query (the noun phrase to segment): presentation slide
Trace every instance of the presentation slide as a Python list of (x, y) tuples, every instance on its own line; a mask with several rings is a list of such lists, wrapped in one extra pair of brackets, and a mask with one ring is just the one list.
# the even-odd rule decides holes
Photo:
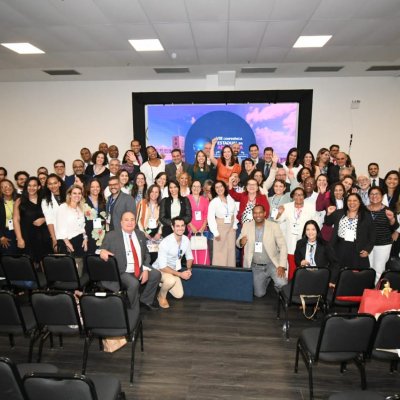
[(210, 142), (212, 138), (218, 137), (215, 156), (219, 157), (222, 146), (239, 143), (241, 147), (240, 158), (248, 157), (248, 148), (250, 144), (257, 143), (261, 154), (265, 147), (272, 146), (279, 157), (280, 161), (284, 161), (289, 149), (297, 146), (299, 103), (251, 104), (220, 104), (146, 105), (147, 143), (155, 146), (159, 153), (164, 154), (166, 163), (171, 162), (171, 151), (175, 148), (181, 149), (187, 162), (193, 163), (196, 152), (203, 149), (204, 143)]

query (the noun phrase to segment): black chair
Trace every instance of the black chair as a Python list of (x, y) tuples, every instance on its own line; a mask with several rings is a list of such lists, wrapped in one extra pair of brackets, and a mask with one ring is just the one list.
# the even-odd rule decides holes
[(309, 380), (310, 399), (313, 399), (313, 369), (319, 362), (338, 363), (341, 365), (341, 372), (344, 371), (347, 362), (354, 361), (359, 369), (361, 376), (361, 389), (366, 390), (365, 359), (370, 350), (376, 321), (372, 315), (368, 314), (331, 314), (326, 316), (322, 323), (321, 328), (310, 328), (303, 330), (297, 342), (295, 365), (294, 372), (298, 373), (298, 367), (299, 355), (300, 353), (308, 370)]
[(24, 390), (21, 377), (28, 373), (34, 372), (49, 373), (58, 373), (58, 368), (49, 364), (36, 364), (32, 363), (15, 365), (10, 359), (4, 357), (0, 357), (0, 396), (2, 399), (13, 400), (29, 400)]
[(337, 282), (333, 291), (328, 291), (328, 302), (330, 307), (347, 307), (350, 313), (352, 308), (359, 307), (364, 290), (365, 289), (373, 289), (375, 286), (375, 278), (376, 272), (372, 269), (360, 269), (342, 268), (339, 273)]
[(132, 342), (131, 351), (131, 359), (130, 382), (133, 383), (134, 365), (134, 358), (137, 339), (140, 335), (141, 345), (141, 351), (143, 351), (143, 329), (142, 322), (138, 313), (131, 309), (128, 309), (124, 297), (118, 294), (104, 293), (86, 293), (80, 299), (80, 304), (84, 328), (86, 334), (83, 361), (82, 370), (82, 374), (85, 374), (89, 349), (94, 338), (101, 340), (107, 338), (120, 337), (125, 336), (129, 342)]
[(388, 270), (382, 273), (380, 280), (383, 283), (380, 285), (383, 285), (384, 281), (385, 280), (389, 281), (391, 288), (396, 289), (394, 290), (400, 291), (400, 271), (396, 271)]
[(13, 349), (15, 345), (14, 336), (22, 336), (30, 338), (28, 357), (28, 362), (31, 362), (32, 358), (33, 348), (34, 343), (38, 337), (34, 315), (30, 306), (20, 306), (15, 295), (11, 292), (5, 291), (0, 291), (0, 335), (7, 335), (9, 338), (10, 345)]
[(86, 400), (112, 400), (125, 399), (125, 395), (121, 390), (121, 385), (119, 380), (109, 375), (95, 376), (88, 377), (77, 374), (73, 375), (33, 373), (32, 373), (25, 376), (23, 380), (23, 386), (28, 396), (29, 400), (69, 400), (73, 399)]
[(87, 255), (86, 258), (86, 263), (89, 279), (91, 284), (96, 290), (103, 289), (101, 282), (106, 281), (116, 282), (118, 287), (118, 291), (123, 291), (122, 286), (118, 265), (116, 260), (114, 257), (110, 256), (107, 261), (102, 260), (99, 255)]
[(75, 260), (72, 256), (61, 254), (54, 254), (43, 257), (43, 267), (47, 282), (49, 288), (63, 290), (68, 290), (72, 291), (77, 290), (83, 291), (89, 280), (88, 275), (84, 272), (80, 278)]
[(58, 335), (60, 347), (63, 347), (63, 336), (82, 336), (83, 332), (76, 301), (74, 295), (69, 292), (46, 291), (44, 292), (33, 292), (31, 296), (31, 302), (40, 337), (38, 358), (37, 362), (41, 361), (43, 346), (46, 340), (50, 338), (51, 349), (53, 347), (53, 335)]
[(302, 302), (301, 296), (316, 296), (303, 298), (305, 306), (312, 306), (317, 307), (320, 305), (325, 312), (327, 295), (330, 277), (330, 272), (328, 268), (305, 267), (296, 269), (292, 281), (283, 287), (279, 293), (278, 298), (277, 318), (280, 319), (280, 312), (281, 304), (285, 312), (285, 331), (286, 339), (289, 339), (289, 327), (288, 310), (291, 305), (301, 305)]
[(394, 372), (397, 368), (399, 360), (399, 356), (395, 349), (400, 349), (400, 311), (388, 311), (380, 315), (378, 319), (377, 328), (371, 356), (374, 359), (385, 361), (390, 363), (390, 371)]
[(7, 286), (16, 290), (37, 289), (46, 287), (46, 281), (42, 272), (36, 270), (30, 257), (26, 255), (3, 255), (1, 258), (1, 264), (7, 282)]

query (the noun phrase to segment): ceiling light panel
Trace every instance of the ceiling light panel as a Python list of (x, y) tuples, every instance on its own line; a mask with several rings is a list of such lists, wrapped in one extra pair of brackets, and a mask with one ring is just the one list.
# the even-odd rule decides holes
[(19, 54), (44, 54), (45, 52), (29, 43), (1, 43), (1, 45)]
[(332, 37), (332, 35), (313, 35), (311, 36), (300, 36), (297, 40), (293, 46), (295, 48), (310, 48), (315, 47), (319, 48), (324, 46)]
[(161, 43), (158, 39), (142, 39), (140, 40), (129, 40), (129, 42), (133, 47), (135, 50), (139, 52), (143, 51), (163, 51), (164, 49)]

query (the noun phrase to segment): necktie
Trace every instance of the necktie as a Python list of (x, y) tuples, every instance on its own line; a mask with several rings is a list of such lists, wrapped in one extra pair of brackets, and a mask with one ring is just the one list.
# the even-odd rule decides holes
[(265, 164), (265, 168), (264, 173), (265, 178), (267, 178), (269, 175), (270, 170), (270, 166), (269, 164)]
[(140, 274), (140, 269), (138, 257), (132, 238), (132, 235), (129, 235), (130, 244), (133, 256), (134, 266), (134, 273), (136, 278), (139, 278)]
[(372, 187), (376, 187), (376, 179), (373, 179), (372, 183)]

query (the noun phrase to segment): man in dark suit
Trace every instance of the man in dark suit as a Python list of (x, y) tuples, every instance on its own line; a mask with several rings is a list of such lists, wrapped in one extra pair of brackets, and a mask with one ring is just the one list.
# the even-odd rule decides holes
[(135, 139), (134, 138), (131, 142), (131, 149), (134, 153), (139, 164), (140, 165), (141, 165), (148, 160), (147, 153), (145, 150), (142, 150), (140, 141)]
[(78, 175), (83, 175), (86, 177), (84, 174), (85, 170), (85, 165), (83, 161), (79, 159), (77, 159), (73, 161), (72, 167), (74, 174), (69, 176), (66, 176), (65, 180), (66, 188), (68, 188), (73, 185), (75, 181), (75, 177)]
[[(150, 266), (150, 255), (146, 243), (146, 238), (143, 233), (136, 228), (135, 216), (132, 211), (127, 211), (122, 214), (120, 222), (120, 229), (112, 231), (107, 233), (101, 246), (100, 257), (106, 262), (109, 256), (114, 256), (118, 264), (122, 285), (127, 291), (128, 297), (132, 308), (138, 310), (139, 304), (139, 292), (140, 284), (145, 286), (140, 296), (140, 302), (148, 309), (152, 310), (158, 308), (153, 305), (156, 293), (161, 277), (161, 273)], [(103, 282), (103, 286), (114, 291), (118, 290), (117, 284), (113, 282)]]
[(368, 164), (368, 171), (370, 182), (370, 186), (373, 187), (378, 186), (385, 191), (386, 191), (386, 187), (385, 183), (383, 179), (379, 178), (379, 166), (376, 162), (372, 162)]
[(184, 162), (182, 158), (182, 154), (181, 150), (176, 148), (172, 150), (171, 154), (172, 158), (172, 163), (166, 165), (165, 170), (168, 176), (169, 181), (170, 180), (174, 180), (179, 178), (177, 177), (183, 172), (187, 172), (188, 169), (190, 165), (188, 163)]
[(128, 211), (135, 212), (136, 208), (135, 199), (134, 201), (133, 197), (125, 193), (121, 192), (121, 185), (118, 177), (114, 176), (115, 177), (110, 177), (108, 183), (111, 194), (108, 199), (106, 205), (106, 231), (118, 230), (121, 228), (120, 221), (122, 216), (124, 212)]
[[(256, 166), (257, 169), (263, 172), (264, 177), (265, 181), (268, 178), (273, 161), (274, 162), (273, 157), (274, 159), (274, 151), (272, 147), (266, 147), (264, 150), (264, 159), (259, 161), (257, 165)], [(282, 168), (282, 166), (280, 163), (276, 163), (278, 168)]]

